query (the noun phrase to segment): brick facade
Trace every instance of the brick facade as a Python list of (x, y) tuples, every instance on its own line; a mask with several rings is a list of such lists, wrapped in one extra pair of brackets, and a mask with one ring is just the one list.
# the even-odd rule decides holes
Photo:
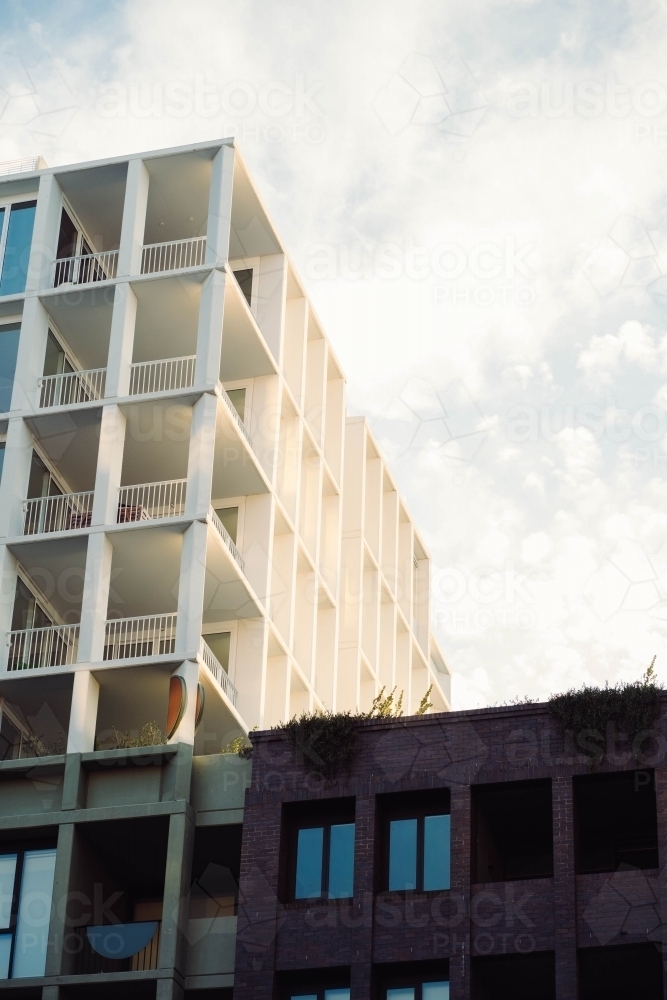
[[(660, 942), (667, 896), (662, 872), (667, 860), (667, 698), (644, 767), (654, 768), (658, 811), (659, 869), (576, 875), (573, 777), (592, 774), (589, 764), (566, 743), (543, 704), (360, 723), (356, 757), (349, 777), (328, 785), (305, 770), (281, 732), (254, 733), (253, 783), (246, 794), (234, 997), (238, 1000), (273, 1000), (276, 977), (298, 970), (339, 967), (350, 969), (351, 1000), (372, 998), (373, 971), (384, 964), (448, 960), (451, 1000), (471, 998), (471, 960), (483, 955), (554, 953), (557, 1000), (577, 999), (577, 949)], [(471, 810), (475, 785), (551, 778), (554, 877), (473, 884), (471, 864)], [(377, 894), (376, 795), (447, 787), (451, 798), (451, 890), (437, 893)], [(280, 892), (282, 804), (339, 797), (356, 797), (355, 895), (352, 900), (287, 902)], [(618, 742), (612, 764), (606, 758), (596, 773), (637, 769), (628, 747)]]

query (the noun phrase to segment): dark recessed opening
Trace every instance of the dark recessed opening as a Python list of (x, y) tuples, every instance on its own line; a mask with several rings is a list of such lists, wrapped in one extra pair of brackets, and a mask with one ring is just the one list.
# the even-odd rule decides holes
[(550, 780), (513, 782), (473, 787), (472, 791), (473, 859), (473, 882), (481, 883), (553, 876), (552, 792)]
[(252, 292), (253, 272), (252, 268), (234, 270), (234, 276), (239, 285), (239, 286), (245, 297), (249, 306), (252, 304)]
[(576, 842), (577, 872), (582, 873), (607, 872), (632, 869), (649, 869), (658, 867), (658, 837), (654, 774), (649, 770), (599, 775), (588, 775), (574, 778), (574, 792), (576, 815)]
[(526, 955), (508, 955), (473, 958), (472, 963), (473, 1000), (555, 1000), (555, 956), (551, 951)]
[(237, 911), (242, 829), (240, 824), (208, 827), (197, 827), (195, 833), (190, 901), (190, 919), (213, 918), (235, 915)]
[(579, 990), (580, 1000), (663, 1000), (663, 979), (661, 954), (658, 946), (652, 944), (583, 949), (578, 952)]

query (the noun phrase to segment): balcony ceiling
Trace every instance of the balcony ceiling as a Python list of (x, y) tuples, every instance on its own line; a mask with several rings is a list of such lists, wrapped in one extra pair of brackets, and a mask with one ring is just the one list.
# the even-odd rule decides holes
[(239, 257), (252, 257), (282, 253), (282, 248), (245, 170), (237, 157), (235, 157), (229, 258), (233, 259)]
[(56, 178), (73, 209), (93, 243), (96, 251), (115, 249), (119, 246), (124, 203), (127, 172), (127, 162), (55, 174)]
[(127, 527), (108, 533), (114, 549), (113, 554), (109, 611), (110, 617), (131, 617), (176, 612), (177, 604), (183, 524), (150, 528)]
[(195, 276), (173, 277), (136, 282), (133, 286), (138, 301), (134, 343), (133, 363), (169, 358), (195, 355), (196, 345), (203, 274)]
[(94, 489), (100, 431), (101, 409), (91, 408), (57, 413), (45, 413), (26, 419), (26, 422), (44, 452), (63, 478), (72, 492), (86, 491)]
[(219, 542), (214, 530), (211, 526), (208, 538), (203, 616), (203, 620), (205, 624), (248, 618), (258, 617), (260, 612), (243, 581), (242, 574), (233, 559)]
[(139, 484), (186, 478), (187, 474), (190, 431), (192, 412), (191, 406), (168, 399), (157, 399), (141, 403), (124, 405), (123, 411), (127, 419), (121, 485)]
[(145, 244), (158, 243), (189, 238), (206, 234), (212, 161), (217, 151), (217, 147), (207, 149), (145, 160), (150, 177), (144, 239)]
[(77, 290), (74, 295), (71, 288), (41, 297), (42, 303), (84, 370), (106, 367), (115, 288), (111, 285), (103, 288), (89, 288), (85, 290)]

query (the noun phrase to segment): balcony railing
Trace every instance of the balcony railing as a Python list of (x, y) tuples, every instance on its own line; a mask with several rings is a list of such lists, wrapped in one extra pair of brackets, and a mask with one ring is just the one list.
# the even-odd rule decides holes
[(8, 632), (7, 671), (16, 671), (68, 665), (76, 663), (79, 634), (79, 625), (64, 625)]
[(147, 657), (173, 653), (175, 640), (177, 613), (110, 620), (106, 622), (105, 637), (104, 660), (111, 660)]
[(212, 507), (210, 513), (211, 521), (228, 549), (239, 566), (245, 573), (245, 562), (239, 550), (219, 517)]
[(25, 501), (23, 505), (24, 517), (23, 534), (29, 535), (86, 528), (90, 526), (92, 512), (94, 493), (90, 491), (71, 494), (41, 497)]
[(204, 662), (211, 672), (231, 703), (235, 706), (237, 701), (238, 693), (233, 683), (226, 672), (202, 637), (200, 648), (200, 654)]
[(0, 176), (26, 172), (31, 172), (40, 169), (40, 162), (45, 165), (40, 156), (27, 159), (17, 159), (0, 163)]
[(145, 245), (142, 252), (141, 274), (179, 270), (203, 265), (206, 252), (206, 236), (198, 237), (155, 244)]
[(57, 259), (53, 262), (53, 286), (58, 287), (64, 284), (86, 284), (114, 279), (117, 275), (118, 257), (118, 250), (113, 250)]
[(218, 383), (218, 387), (221, 397), (227, 406), (233, 418), (249, 445), (252, 447), (252, 441), (249, 433), (243, 421), (239, 415), (231, 399), (224, 388), (222, 383)]
[(104, 393), (106, 374), (106, 369), (97, 369), (84, 371), (74, 371), (40, 378), (38, 384), (38, 407), (45, 408), (60, 406), (69, 406), (101, 399)]
[(119, 492), (119, 502), (117, 518), (118, 523), (180, 516), (184, 515), (187, 479), (174, 480), (122, 487)]
[(129, 395), (137, 395), (164, 392), (177, 389), (190, 388), (194, 383), (194, 379), (196, 356), (185, 356), (181, 357), (132, 364), (131, 369)]
[[(158, 961), (161, 931), (161, 921), (146, 921), (133, 923), (82, 927), (74, 928), (70, 939), (74, 952), (74, 975), (90, 975), (105, 973), (155, 970), (158, 966)], [(151, 934), (152, 929), (152, 935), (147, 944), (129, 956), (128, 951), (145, 940), (147, 935)], [(73, 944), (77, 938), (79, 943)]]

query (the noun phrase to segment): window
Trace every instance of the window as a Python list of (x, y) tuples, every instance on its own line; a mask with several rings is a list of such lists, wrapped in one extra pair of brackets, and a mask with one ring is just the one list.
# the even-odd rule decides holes
[(243, 268), (245, 269), (233, 270), (234, 276), (247, 302), (249, 307), (252, 307), (252, 296), (253, 274), (253, 268)]
[(350, 1000), (350, 988), (335, 988), (331, 989), (318, 990), (314, 992), (289, 992), (289, 1000)]
[(658, 832), (654, 774), (651, 769), (598, 775), (587, 775), (574, 778), (576, 856), (578, 873), (582, 874), (628, 870), (658, 868)]
[(386, 1000), (449, 1000), (449, 982), (444, 980), (419, 983), (412, 986), (405, 986), (391, 987), (386, 990)]
[(387, 796), (387, 800), (381, 808), (384, 813), (384, 837), (385, 857), (383, 889), (391, 891), (435, 891), (450, 889), (450, 821), (448, 795), (441, 792), (434, 794)]
[(73, 219), (68, 211), (64, 207), (62, 211), (56, 257), (57, 262), (54, 279), (54, 287), (67, 283), (84, 283), (105, 280), (108, 276), (97, 258), (89, 256), (96, 252), (78, 224)]
[(354, 817), (354, 800), (346, 800), (310, 803), (291, 814), (288, 806), (290, 853), (290, 887), (287, 897), (294, 900), (317, 899), (340, 899), (353, 897), (355, 828)]
[(0, 326), (0, 412), (9, 412), (11, 405), (11, 401), (16, 365), (20, 332), (20, 325)]
[(0, 483), (2, 479), (2, 473), (4, 461), (5, 451), (5, 442), (1, 440), (0, 445)]
[(233, 507), (225, 507), (215, 508), (215, 512), (230, 536), (235, 545), (237, 544), (238, 528), (238, 519), (239, 509), (237, 505)]
[(19, 851), (0, 854), (0, 979), (35, 977), (44, 976), (56, 854), (55, 848)]
[(2, 257), (2, 271), (0, 277), (0, 296), (19, 294), (25, 290), (36, 205), (36, 200), (0, 207), (0, 253)]

